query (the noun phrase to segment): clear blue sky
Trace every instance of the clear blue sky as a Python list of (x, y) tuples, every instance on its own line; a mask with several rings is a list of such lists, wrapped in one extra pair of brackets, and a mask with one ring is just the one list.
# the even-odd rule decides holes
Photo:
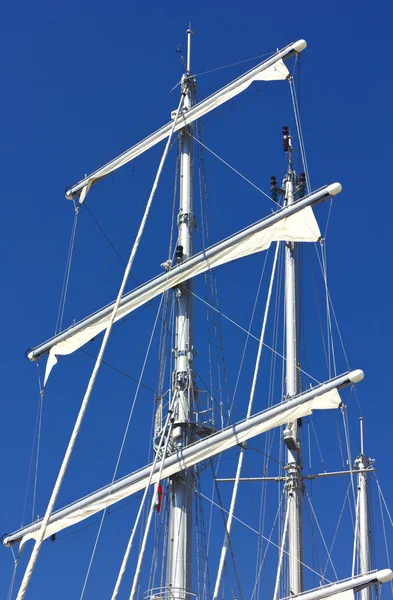
[[(185, 46), (185, 31), (190, 20), (193, 28), (193, 72), (199, 73), (268, 52), (303, 37), (309, 44), (302, 57), (301, 108), (312, 187), (340, 180), (344, 189), (333, 205), (328, 237), (329, 283), (351, 367), (364, 369), (366, 378), (357, 391), (366, 420), (368, 452), (377, 460), (380, 480), (391, 510), (393, 487), (390, 477), (391, 383), (392, 205), (390, 197), (391, 147), (391, 28), (393, 9), (390, 2), (339, 1), (321, 2), (205, 2), (191, 3), (155, 2), (70, 3), (26, 2), (3, 5), (1, 24), (1, 125), (2, 203), (3, 210), (1, 311), (3, 315), (2, 372), (2, 493), (0, 497), (0, 532), (15, 530), (21, 521), (38, 397), (36, 367), (24, 359), (24, 350), (53, 335), (73, 213), (71, 204), (64, 199), (63, 189), (166, 121), (178, 102), (177, 91), (168, 94), (182, 73), (176, 45)], [(285, 167), (280, 138), (281, 125), (293, 125), (289, 93), (285, 82), (252, 90), (205, 121), (205, 143), (268, 192), (270, 174), (280, 176)], [(58, 505), (64, 504), (108, 482), (135, 385), (106, 370), (93, 404)], [(79, 352), (56, 367), (45, 400), (36, 512), (42, 515), (92, 363), (89, 357)], [(65, 325), (113, 299), (121, 274), (121, 265), (114, 257), (100, 275), (110, 249), (85, 210), (79, 226)], [(128, 220), (132, 220), (118, 247), (124, 256), (129, 251), (162, 148), (158, 148), (123, 172), (92, 190), (88, 203), (112, 239), (117, 240)], [(78, 599), (96, 530), (94, 525), (83, 532), (44, 547), (28, 598)], [(270, 203), (209, 157), (207, 163), (219, 212), (212, 208), (214, 240), (269, 213)], [(117, 514), (105, 530), (85, 598), (108, 598), (137, 503)], [(167, 191), (161, 189), (134, 273), (140, 282), (157, 273), (166, 253), (172, 197), (173, 167), (164, 174)], [(107, 359), (137, 377), (153, 315), (146, 311), (137, 321), (116, 329)], [(234, 269), (236, 311), (225, 297), (223, 307), (245, 327), (248, 323), (262, 258)], [(144, 464), (150, 441), (135, 428), (119, 473), (124, 474)], [(198, 78), (198, 93), (201, 98), (245, 70), (249, 63)], [(12, 567), (11, 554), (4, 548), (0, 553), (0, 597), (6, 598)], [(307, 369), (323, 380), (327, 375), (311, 340), (307, 348)], [(135, 418), (150, 424), (153, 395), (146, 391)], [(240, 345), (245, 341), (230, 329), (223, 330), (239, 344), (227, 358), (230, 368), (237, 369)], [(145, 382), (152, 387), (156, 385), (155, 367), (149, 368)], [(315, 210), (322, 225), (326, 222), (327, 206)], [(332, 517), (336, 520), (342, 498), (341, 487)], [(316, 323), (305, 327), (319, 341)], [(359, 410), (353, 406), (354, 441)], [(28, 548), (22, 557), (19, 577), (27, 560)], [(247, 556), (238, 559), (247, 575)], [(129, 350), (127, 336), (138, 343)], [(31, 488), (26, 521), (31, 516)], [(326, 482), (320, 499), (326, 504)], [(344, 550), (338, 560), (350, 561)], [(338, 352), (339, 369), (346, 365)], [(240, 399), (237, 414), (244, 415)], [(324, 452), (334, 451), (326, 441)], [(253, 562), (248, 577), (255, 575)], [(332, 460), (328, 467), (341, 467)]]

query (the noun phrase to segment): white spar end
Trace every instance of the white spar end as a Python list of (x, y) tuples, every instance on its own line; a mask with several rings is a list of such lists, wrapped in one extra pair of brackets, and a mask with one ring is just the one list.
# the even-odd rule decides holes
[(356, 383), (364, 379), (364, 373), (362, 370), (358, 369), (357, 370), (351, 371), (349, 374), (349, 379), (352, 383)]
[(339, 183), (337, 182), (327, 186), (327, 192), (328, 192), (330, 196), (334, 196), (341, 192), (342, 190), (342, 185)]
[(302, 39), (303, 40), (298, 40), (297, 42), (293, 43), (293, 48), (296, 52), (300, 53), (302, 51), (307, 47), (307, 43), (306, 41)]
[(388, 581), (392, 580), (393, 576), (393, 571), (389, 569), (385, 569), (377, 572), (376, 575), (379, 582), (384, 583), (388, 582)]

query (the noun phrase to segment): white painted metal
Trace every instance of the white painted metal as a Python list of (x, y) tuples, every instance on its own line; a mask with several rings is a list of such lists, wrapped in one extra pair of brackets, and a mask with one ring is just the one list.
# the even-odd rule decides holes
[[(289, 45), (258, 65), (225, 86), (204, 100), (195, 105), (184, 118), (183, 124), (178, 124), (175, 130), (178, 130), (186, 124), (189, 124), (222, 104), (241, 92), (264, 71), (271, 67), (280, 60), (286, 60), (305, 49), (307, 43), (303, 40), (299, 40)], [(101, 179), (132, 160), (167, 137), (170, 131), (173, 123), (169, 122), (158, 130), (125, 152), (91, 174), (87, 176), (71, 187), (66, 192), (66, 196), (69, 200), (80, 194), (85, 187)]]
[[(205, 272), (212, 265), (216, 266), (235, 259), (232, 254), (224, 259), (224, 255), (238, 247), (238, 245), (289, 217), (298, 213), (303, 209), (323, 201), (339, 193), (342, 188), (338, 182), (323, 187), (289, 206), (282, 209), (217, 243), (173, 268), (167, 273), (163, 273), (128, 293), (124, 295), (121, 301), (119, 311), (126, 310), (130, 303), (134, 307), (129, 312), (157, 295), (187, 279), (186, 273), (191, 273), (188, 277)], [(113, 303), (111, 303), (40, 345), (27, 351), (26, 355), (29, 360), (36, 360), (55, 346), (90, 327), (108, 316), (113, 308)], [(89, 339), (98, 334), (94, 332)]]
[[(365, 586), (369, 586), (390, 581), (393, 577), (393, 572), (389, 569), (385, 569), (383, 570), (375, 571), (366, 575), (363, 575), (349, 579), (337, 582), (333, 584), (321, 587), (309, 592), (300, 595), (298, 600), (320, 600), (334, 596), (336, 594), (350, 590), (356, 592), (360, 590)], [(294, 600), (292, 596), (290, 600)]]
[[(292, 447), (288, 445), (287, 452), (286, 481), (285, 485), (287, 496), (288, 524), (288, 566), (289, 592), (292, 596), (299, 594), (304, 590), (303, 571), (303, 543), (302, 520), (303, 485), (302, 473), (300, 435), (299, 423), (295, 421), (288, 424), (287, 431), (290, 430), (293, 441)], [(297, 278), (297, 247), (295, 242), (286, 242), (285, 257), (285, 316), (286, 338), (286, 396), (290, 398), (300, 393), (299, 348), (299, 320)], [(286, 206), (291, 206), (294, 202), (295, 174), (292, 167), (291, 155), (292, 151), (291, 142), (289, 137), (288, 172), (284, 180)]]
[[(193, 411), (193, 299), (192, 290), (194, 280), (190, 279), (176, 289), (176, 315), (175, 370), (173, 378), (173, 392), (175, 400), (175, 422), (172, 432), (172, 447), (181, 450), (193, 441), (192, 417)], [(193, 469), (189, 468), (171, 477), (171, 490), (167, 577), (167, 588), (176, 590), (180, 600), (185, 599), (192, 590), (192, 525), (194, 480)], [(181, 262), (193, 256), (193, 237), (195, 226), (193, 207), (193, 149), (192, 126), (190, 125), (179, 131), (180, 157), (180, 208), (178, 218), (178, 261)], [(184, 97), (184, 109), (187, 113), (193, 105), (195, 81), (191, 76), (191, 28), (187, 32), (187, 70), (182, 82), (182, 93)]]
[[(287, 422), (290, 414), (298, 413), (299, 408), (302, 407), (302, 415), (310, 414), (313, 410), (337, 408), (338, 404), (330, 402), (326, 404), (326, 394), (358, 382), (363, 378), (363, 371), (356, 370), (337, 377), (314, 388), (307, 390), (294, 399), (279, 403), (273, 407), (228, 427), (206, 438), (199, 440), (191, 445), (167, 457), (162, 472), (162, 479), (165, 479), (187, 467), (195, 465), (275, 427), (282, 425)], [(92, 493), (53, 513), (47, 529), (48, 536), (82, 521), (121, 500), (145, 488), (148, 483), (152, 468), (151, 464)], [(34, 536), (41, 527), (42, 519), (20, 529), (14, 533), (3, 536), (2, 541), (3, 545), (9, 546)], [(157, 482), (162, 462), (158, 462), (156, 466), (152, 480), (153, 485)]]
[[(368, 573), (371, 569), (371, 538), (370, 517), (369, 496), (368, 475), (372, 462), (368, 456), (364, 454), (363, 431), (363, 417), (360, 420), (360, 430), (361, 446), (360, 455), (355, 461), (355, 468), (360, 469), (357, 476), (358, 488), (358, 505), (359, 509), (358, 524), (358, 545), (360, 572), (362, 574)], [(369, 587), (361, 591), (361, 600), (371, 600), (372, 591)]]

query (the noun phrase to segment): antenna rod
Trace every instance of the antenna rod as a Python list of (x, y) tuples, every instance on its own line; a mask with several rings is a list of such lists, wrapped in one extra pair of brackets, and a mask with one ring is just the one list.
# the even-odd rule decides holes
[[(365, 574), (371, 571), (371, 538), (369, 497), (368, 469), (373, 470), (372, 467), (374, 461), (364, 454), (364, 424), (363, 417), (360, 417), (360, 454), (355, 461), (355, 468), (359, 470), (357, 477), (358, 489), (358, 500), (357, 504), (359, 508), (358, 521), (358, 550), (360, 569), (360, 574)], [(361, 591), (361, 600), (371, 600), (372, 596), (372, 589), (368, 587)]]
[(191, 73), (191, 36), (193, 35), (193, 31), (191, 29), (191, 23), (189, 24), (189, 28), (187, 31), (187, 75), (188, 77)]
[[(288, 596), (297, 595), (304, 591), (303, 568), (303, 547), (302, 514), (303, 492), (304, 485), (302, 475), (301, 438), (300, 440), (301, 420), (296, 420), (288, 424), (283, 436), (287, 447), (286, 481), (285, 486), (287, 497), (288, 523), (288, 567), (289, 585)], [(300, 361), (299, 350), (299, 316), (297, 279), (298, 259), (297, 244), (293, 242), (286, 242), (285, 255), (285, 299), (286, 353), (286, 397), (290, 398), (300, 393), (300, 374), (299, 365)], [(288, 159), (288, 169), (283, 181), (284, 202), (286, 206), (290, 206), (295, 201), (297, 180), (292, 164), (292, 138), (289, 133), (288, 127), (283, 127), (283, 145)]]
[[(175, 289), (176, 305), (176, 323), (174, 355), (175, 359), (175, 367), (173, 375), (172, 389), (175, 400), (174, 405), (175, 422), (172, 430), (171, 443), (172, 452), (184, 448), (194, 441), (194, 431), (192, 421), (195, 389), (194, 384), (193, 359), (194, 354), (193, 337), (193, 283), (192, 278)], [(167, 587), (170, 594), (178, 600), (187, 600), (192, 590), (192, 538), (193, 524), (192, 519), (194, 484), (193, 468), (189, 468), (171, 477), (170, 500), (169, 541), (167, 567)], [(188, 125), (179, 131), (180, 169), (180, 203), (178, 219), (178, 244), (175, 255), (178, 265), (193, 255), (193, 241), (195, 226), (195, 219), (193, 209), (193, 148), (192, 125)], [(191, 38), (192, 32), (190, 27), (187, 31), (187, 73), (183, 75), (181, 92), (184, 96), (184, 110), (188, 111), (193, 105), (195, 97), (195, 81), (191, 76)]]

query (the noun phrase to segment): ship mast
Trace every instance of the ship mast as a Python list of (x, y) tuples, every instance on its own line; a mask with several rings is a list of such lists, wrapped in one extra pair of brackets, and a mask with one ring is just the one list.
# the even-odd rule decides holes
[[(192, 420), (194, 399), (193, 346), (193, 312), (192, 279), (176, 288), (176, 322), (174, 355), (175, 359), (172, 387), (174, 397), (175, 419), (171, 442), (172, 450), (183, 448), (193, 442), (193, 431)], [(183, 471), (171, 478), (170, 501), (169, 540), (167, 568), (167, 586), (172, 598), (179, 600), (185, 600), (191, 591), (192, 585), (192, 511), (194, 487), (194, 477), (192, 468)], [(176, 261), (179, 263), (193, 255), (193, 237), (195, 226), (195, 219), (193, 209), (193, 150), (192, 125), (179, 130), (180, 170), (180, 205), (178, 219), (178, 244), (176, 250)], [(191, 76), (191, 40), (192, 32), (190, 27), (187, 31), (187, 51), (186, 72), (183, 76), (181, 92), (184, 96), (183, 111), (188, 111), (194, 103), (195, 93), (195, 80)]]
[[(370, 573), (371, 569), (371, 554), (370, 550), (371, 542), (370, 514), (369, 501), (368, 474), (367, 470), (372, 467), (373, 461), (368, 456), (364, 454), (363, 419), (361, 416), (360, 421), (360, 454), (355, 461), (355, 468), (359, 470), (357, 477), (358, 491), (358, 546), (360, 569), (360, 574)], [(372, 590), (370, 586), (361, 591), (361, 600), (371, 600), (372, 596)]]
[[(286, 509), (288, 513), (288, 559), (289, 595), (296, 595), (304, 591), (303, 574), (303, 548), (302, 515), (303, 487), (301, 445), (300, 435), (301, 421), (299, 420), (288, 424), (283, 436), (287, 447), (286, 479), (285, 486), (287, 496)], [(286, 366), (286, 397), (290, 398), (300, 393), (299, 348), (299, 315), (297, 278), (298, 260), (298, 251), (297, 244), (293, 242), (286, 242), (285, 255), (285, 284)], [(292, 163), (292, 140), (287, 127), (283, 127), (283, 143), (288, 161), (288, 170), (283, 182), (285, 206), (289, 206), (294, 202), (297, 191), (297, 179)]]

